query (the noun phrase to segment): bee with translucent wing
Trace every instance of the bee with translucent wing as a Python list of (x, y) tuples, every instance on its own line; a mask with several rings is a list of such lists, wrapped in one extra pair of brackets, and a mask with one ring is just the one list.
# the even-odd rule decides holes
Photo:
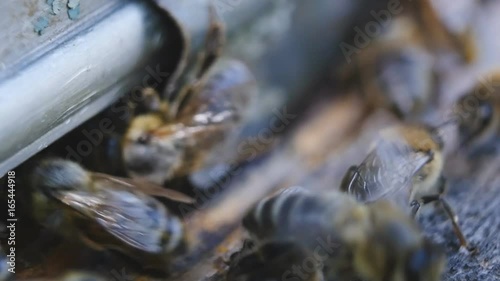
[(87, 171), (74, 162), (60, 159), (49, 159), (41, 162), (35, 169), (32, 176), (34, 216), (41, 224), (54, 230), (69, 239), (80, 238), (86, 245), (99, 250), (116, 250), (136, 259), (147, 267), (162, 270), (166, 270), (168, 258), (174, 253), (182, 250), (184, 242), (183, 224), (179, 218), (168, 211), (165, 206), (152, 196), (159, 196), (186, 203), (193, 203), (192, 199), (180, 193), (147, 183), (141, 184), (133, 181)]
[(378, 140), (363, 162), (356, 166), (351, 166), (346, 173), (341, 184), (341, 190), (353, 195), (359, 200), (366, 202), (374, 201), (384, 198), (395, 200), (400, 204), (411, 207), (411, 215), (415, 216), (422, 205), (437, 201), (441, 205), (452, 222), (454, 230), (462, 246), (472, 252), (473, 248), (468, 243), (459, 226), (457, 217), (451, 207), (443, 197), (446, 187), (446, 181), (442, 173), (444, 162), (442, 152), (444, 144), (437, 128), (417, 124), (412, 126), (408, 124), (388, 128), (382, 131)]
[(222, 46), (224, 41), (222, 25), (212, 16), (212, 22), (207, 35), (204, 52), (201, 57), (200, 68), (194, 81), (180, 90), (174, 100), (170, 102), (160, 100), (159, 95), (148, 88), (145, 93), (151, 112), (135, 117), (132, 121), (124, 137), (122, 153), (127, 172), (132, 178), (143, 178), (159, 184), (174, 177), (187, 175), (196, 171), (232, 160), (233, 155), (227, 155), (229, 151), (236, 151), (238, 130), (241, 126), (250, 104), (257, 92), (255, 79), (247, 67), (239, 61), (231, 60), (216, 62), (221, 53)]

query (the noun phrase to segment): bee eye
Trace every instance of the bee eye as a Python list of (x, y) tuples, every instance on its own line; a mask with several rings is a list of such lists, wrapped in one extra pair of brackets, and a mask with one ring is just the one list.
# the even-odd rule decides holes
[(146, 144), (150, 143), (151, 139), (151, 135), (149, 134), (144, 134), (140, 136), (139, 137), (137, 140), (138, 143), (141, 144)]

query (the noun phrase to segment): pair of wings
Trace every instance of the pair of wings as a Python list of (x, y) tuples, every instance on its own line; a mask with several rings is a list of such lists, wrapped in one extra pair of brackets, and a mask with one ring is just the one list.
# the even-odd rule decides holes
[(395, 194), (401, 190), (411, 188), (413, 178), (417, 172), (433, 158), (431, 153), (413, 150), (404, 139), (395, 137), (390, 139), (380, 139), (374, 148), (360, 165), (351, 167), (345, 177), (342, 184), (342, 189), (347, 192), (354, 195), (359, 200), (365, 202), (370, 202), (378, 200), (391, 194)]
[(176, 191), (167, 189), (148, 183), (139, 183), (133, 180), (114, 177), (105, 174), (93, 173), (96, 190), (92, 192), (84, 191), (65, 191), (57, 194), (57, 198), (66, 206), (84, 216), (86, 220), (96, 223), (107, 232), (128, 245), (146, 252), (157, 253), (162, 252), (162, 236), (167, 228), (172, 216), (161, 203), (151, 196), (159, 196), (183, 203), (194, 203), (193, 199)]

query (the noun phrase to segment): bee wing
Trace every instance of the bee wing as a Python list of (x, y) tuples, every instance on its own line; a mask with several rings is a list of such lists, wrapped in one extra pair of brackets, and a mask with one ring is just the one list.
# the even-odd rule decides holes
[(84, 216), (88, 219), (100, 225), (104, 230), (125, 243), (131, 246), (148, 252), (157, 253), (162, 250), (161, 241), (162, 232), (166, 227), (167, 219), (165, 211), (161, 204), (152, 198), (142, 197), (130, 191), (122, 190), (104, 190), (93, 194), (85, 192), (68, 192), (60, 193), (59, 200), (68, 207), (76, 211)]
[(292, 186), (285, 188), (280, 191), (279, 190), (279, 194), (292, 194), (297, 193), (310, 194), (314, 193), (311, 190), (307, 189), (302, 186), (298, 186)]
[(394, 138), (389, 140), (384, 139), (379, 141), (374, 149), (365, 160), (362, 165), (366, 165), (363, 170), (368, 173), (355, 173), (354, 180), (363, 182), (366, 193), (365, 201), (374, 201), (386, 196), (411, 187), (413, 176), (426, 164), (432, 160), (432, 155), (422, 152), (416, 152), (410, 147), (406, 141), (401, 138)]
[(136, 179), (131, 179), (112, 176), (107, 174), (97, 173), (93, 173), (94, 179), (102, 181), (106, 181), (119, 189), (128, 188), (134, 189), (145, 193), (152, 196), (159, 197), (163, 197), (177, 202), (189, 204), (195, 204), (195, 199), (191, 197), (180, 192), (157, 185), (146, 180)]

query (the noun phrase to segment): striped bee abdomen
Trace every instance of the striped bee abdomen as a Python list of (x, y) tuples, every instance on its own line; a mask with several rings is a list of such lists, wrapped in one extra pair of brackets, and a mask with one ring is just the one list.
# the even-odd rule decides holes
[(243, 220), (243, 226), (256, 238), (261, 241), (276, 240), (286, 240), (309, 241), (314, 241), (317, 237), (323, 233), (329, 232), (331, 224), (331, 211), (329, 207), (329, 200), (324, 200), (323, 196), (305, 191), (296, 191), (298, 192), (282, 193), (273, 197), (265, 199), (258, 203), (246, 216)]

